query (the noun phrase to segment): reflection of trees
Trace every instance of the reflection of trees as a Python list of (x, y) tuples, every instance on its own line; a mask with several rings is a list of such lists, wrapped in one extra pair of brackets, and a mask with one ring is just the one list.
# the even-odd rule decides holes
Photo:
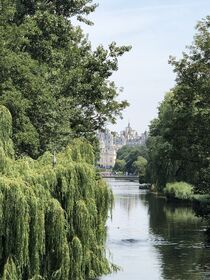
[(167, 221), (170, 221), (176, 223), (185, 223), (183, 224), (189, 223), (194, 224), (196, 227), (198, 222), (199, 225), (200, 220), (195, 214), (192, 210), (191, 208), (187, 208), (181, 207), (183, 208), (177, 208), (171, 209), (168, 207), (164, 207), (164, 213), (165, 211)]
[[(202, 231), (199, 231), (202, 225), (202, 221), (198, 218), (190, 207), (186, 207), (173, 204), (168, 204), (165, 199), (156, 197), (149, 193), (145, 198), (149, 203), (148, 209), (150, 216), (150, 230), (152, 234), (158, 238), (158, 240), (165, 240), (162, 242), (155, 242), (155, 246), (161, 254), (162, 262), (162, 273), (163, 279), (178, 280), (192, 279), (190, 280), (208, 279), (204, 277), (206, 270), (210, 272), (210, 250), (203, 248), (202, 243), (204, 239), (204, 235)], [(210, 273), (208, 278), (210, 280)]]
[(140, 201), (139, 199), (139, 195), (121, 195), (119, 196), (118, 196), (114, 199), (116, 200), (115, 203), (118, 203), (122, 209), (123, 208), (128, 214), (129, 217), (130, 212), (132, 209), (137, 207), (137, 203), (138, 205)]

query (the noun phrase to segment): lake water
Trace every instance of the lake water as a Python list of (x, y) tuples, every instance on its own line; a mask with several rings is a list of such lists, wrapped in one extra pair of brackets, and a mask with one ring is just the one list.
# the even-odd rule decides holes
[(138, 183), (113, 180), (108, 181), (114, 193), (115, 199), (115, 206), (113, 212), (113, 217), (108, 222), (108, 234), (107, 249), (110, 254), (110, 259), (121, 268), (120, 272), (100, 278), (103, 280), (157, 280), (161, 279), (168, 280), (204, 280), (210, 279), (210, 248), (207, 246), (204, 233), (206, 226), (204, 221), (197, 217), (191, 207), (175, 204), (167, 203), (164, 198), (138, 189)]

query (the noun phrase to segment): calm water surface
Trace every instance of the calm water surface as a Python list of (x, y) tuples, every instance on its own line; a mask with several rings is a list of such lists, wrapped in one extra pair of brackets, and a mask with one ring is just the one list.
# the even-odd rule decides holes
[(109, 183), (115, 195), (115, 206), (112, 219), (108, 223), (108, 239), (107, 246), (112, 261), (122, 268), (120, 272), (101, 278), (103, 280), (154, 280), (158, 279), (171, 280), (201, 280), (210, 279), (210, 248), (206, 245), (204, 232), (206, 225), (200, 218), (196, 217), (191, 207), (170, 204), (166, 203), (165, 199), (138, 189), (138, 184), (129, 182), (110, 180)]

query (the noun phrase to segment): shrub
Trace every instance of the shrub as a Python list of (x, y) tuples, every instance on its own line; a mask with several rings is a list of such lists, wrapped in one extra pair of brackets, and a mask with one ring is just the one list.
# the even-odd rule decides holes
[(164, 192), (167, 197), (172, 198), (184, 200), (192, 200), (194, 192), (194, 190), (193, 186), (185, 182), (176, 182), (174, 183), (167, 183), (166, 188), (165, 186)]

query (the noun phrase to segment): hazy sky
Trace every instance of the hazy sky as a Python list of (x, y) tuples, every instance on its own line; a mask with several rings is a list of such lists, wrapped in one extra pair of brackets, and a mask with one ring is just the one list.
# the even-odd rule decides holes
[(129, 120), (132, 127), (142, 133), (147, 128), (150, 122), (157, 114), (157, 109), (159, 102), (163, 99), (164, 95), (169, 89), (173, 87), (175, 76), (168, 62), (169, 55), (180, 57), (182, 52), (185, 50), (185, 46), (191, 44), (195, 32), (194, 28), (198, 20), (203, 18), (210, 13), (210, 0), (98, 0), (99, 6), (96, 11), (90, 18), (96, 24), (91, 27), (83, 27), (89, 35), (90, 40), (95, 48), (99, 43), (107, 46), (110, 42), (115, 41), (120, 45), (132, 45), (132, 51), (120, 59), (119, 70), (112, 78), (118, 87), (123, 87), (125, 92), (121, 95), (121, 99), (127, 99), (131, 106), (123, 112), (124, 119), (118, 121), (117, 125), (110, 127), (118, 131), (123, 129), (127, 124)]

